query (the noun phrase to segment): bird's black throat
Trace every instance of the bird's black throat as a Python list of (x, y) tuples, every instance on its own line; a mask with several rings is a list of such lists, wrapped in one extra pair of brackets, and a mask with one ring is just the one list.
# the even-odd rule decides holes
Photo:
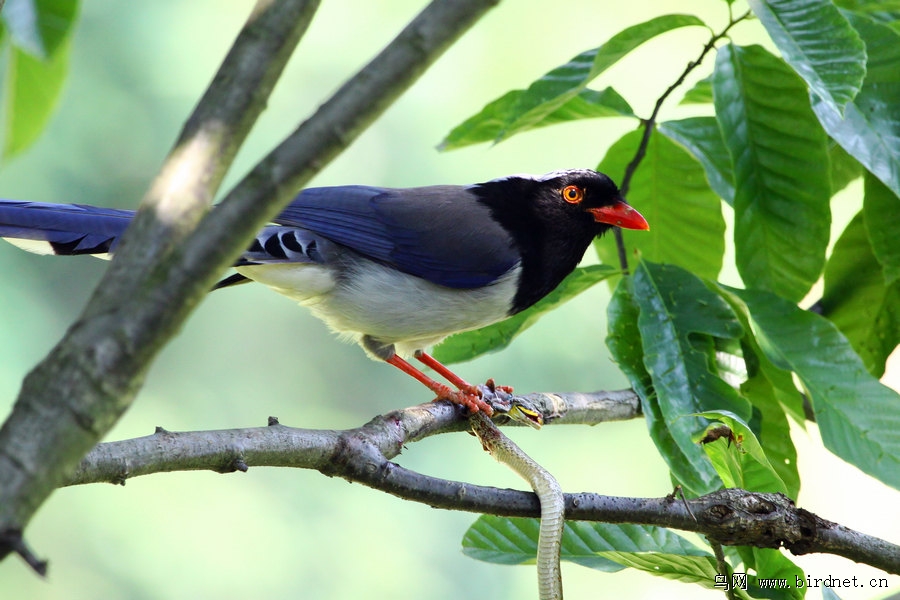
[[(608, 230), (609, 226), (597, 222), (581, 207), (568, 204), (560, 198), (560, 190), (568, 184), (563, 177), (545, 180), (512, 177), (476, 185), (473, 189), (480, 201), (490, 208), (492, 216), (508, 231), (522, 258), (520, 282), (509, 312), (514, 314), (531, 306), (556, 288), (563, 279), (574, 270), (594, 238)], [(611, 198), (616, 192), (614, 184), (609, 194)]]

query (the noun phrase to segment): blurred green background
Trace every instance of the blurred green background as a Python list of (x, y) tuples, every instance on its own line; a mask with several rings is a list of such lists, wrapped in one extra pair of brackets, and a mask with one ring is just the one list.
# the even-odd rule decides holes
[[(94, 485), (58, 490), (33, 520), (26, 537), (38, 554), (51, 560), (49, 577), (40, 581), (15, 557), (0, 563), (0, 597), (37, 599), (124, 598), (526, 598), (536, 596), (533, 567), (497, 567), (463, 557), (459, 540), (475, 515), (439, 511), (305, 470), (252, 468), (247, 474), (178, 473), (131, 479), (125, 487)], [(94, 0), (85, 3), (74, 35), (70, 76), (58, 111), (40, 141), (22, 157), (0, 164), (0, 196), (9, 198), (134, 208), (253, 4), (243, 0), (135, 3)], [(636, 122), (620, 119), (586, 121), (529, 133), (501, 144), (439, 154), (434, 146), (454, 126), (509, 89), (520, 87), (624, 28), (672, 7), (662, 0), (609, 7), (589, 0), (558, 0), (540, 10), (509, 1), (496, 8), (441, 59), (383, 118), (312, 182), (317, 185), (356, 183), (395, 186), (476, 182), (512, 173), (595, 166), (609, 145)], [(261, 287), (246, 286), (210, 295), (158, 359), (137, 402), (110, 434), (110, 440), (149, 435), (157, 425), (173, 431), (262, 426), (270, 414), (286, 425), (315, 428), (351, 428), (382, 412), (429, 399), (426, 390), (394, 369), (369, 361), (357, 347), (340, 343), (306, 311)], [(371, 2), (325, 1), (225, 185), (225, 189), (387, 42), (425, 4), (420, 0)], [(28, 370), (47, 353), (81, 309), (106, 264), (96, 260), (37, 257), (3, 245), (0, 260), (0, 407), (6, 415)], [(492, 377), (521, 391), (617, 389), (627, 384), (610, 360), (604, 344), (607, 288), (599, 286), (536, 325), (505, 351), (458, 367), (471, 381)], [(557, 476), (565, 490), (659, 497), (671, 491), (667, 471), (648, 440), (642, 421), (589, 427), (549, 427), (540, 432), (516, 430), (509, 434)], [(898, 541), (900, 534), (891, 492), (823, 452), (813, 429), (798, 433), (804, 481), (803, 505), (827, 518)], [(605, 75), (642, 115), (706, 41), (706, 33), (695, 28), (672, 32), (642, 48)], [(396, 462), (431, 475), (503, 487), (525, 485), (483, 453), (475, 439), (461, 433), (414, 444)], [(721, 595), (627, 571), (611, 575), (565, 564), (567, 598), (626, 597), (713, 598)], [(817, 557), (798, 560), (814, 577), (881, 575), (840, 559)], [(697, 12), (716, 28), (727, 18), (722, 0), (679, 3), (679, 11)], [(742, 42), (759, 35), (751, 24), (734, 32)], [(879, 595), (870, 589), (841, 594), (844, 599)], [(834, 485), (854, 487), (853, 498), (846, 498)], [(894, 530), (885, 530), (884, 514), (893, 514)], [(687, 116), (692, 109), (673, 107), (668, 114)]]

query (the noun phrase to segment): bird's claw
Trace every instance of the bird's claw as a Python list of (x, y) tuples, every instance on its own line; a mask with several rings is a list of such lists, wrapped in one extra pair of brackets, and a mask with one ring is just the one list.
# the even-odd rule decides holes
[(544, 422), (542, 413), (533, 404), (523, 397), (513, 395), (513, 387), (496, 385), (492, 378), (484, 384), (477, 386), (481, 393), (481, 397), (484, 402), (490, 404), (494, 412), (505, 415), (512, 420), (517, 421), (536, 429), (540, 429)]

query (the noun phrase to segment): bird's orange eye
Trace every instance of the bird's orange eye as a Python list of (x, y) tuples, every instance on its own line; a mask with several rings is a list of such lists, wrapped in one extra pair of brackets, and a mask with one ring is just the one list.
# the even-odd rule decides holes
[(564, 200), (569, 203), (574, 204), (579, 204), (583, 200), (584, 192), (582, 188), (574, 185), (569, 185), (563, 189), (561, 193)]

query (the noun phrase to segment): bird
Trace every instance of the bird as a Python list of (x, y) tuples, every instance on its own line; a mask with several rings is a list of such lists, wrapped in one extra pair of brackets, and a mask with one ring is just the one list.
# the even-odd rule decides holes
[[(454, 333), (482, 328), (526, 309), (551, 292), (580, 262), (593, 239), (613, 228), (649, 230), (648, 221), (622, 198), (616, 185), (607, 175), (588, 169), (567, 169), (540, 175), (513, 175), (470, 185), (437, 185), (407, 188), (352, 185), (304, 188), (271, 223), (263, 227), (233, 266), (235, 273), (219, 282), (214, 290), (255, 280), (305, 306), (343, 338), (357, 342), (370, 357), (389, 363), (426, 385), (436, 396), (491, 416), (494, 408), (484, 399), (485, 387), (471, 385), (429, 354), (428, 349)], [(0, 200), (0, 237), (28, 251), (46, 254), (112, 256), (135, 211), (86, 205)], [(418, 360), (456, 388), (441, 383), (412, 364), (410, 358)], [(491, 379), (487, 388), (496, 389)]]

